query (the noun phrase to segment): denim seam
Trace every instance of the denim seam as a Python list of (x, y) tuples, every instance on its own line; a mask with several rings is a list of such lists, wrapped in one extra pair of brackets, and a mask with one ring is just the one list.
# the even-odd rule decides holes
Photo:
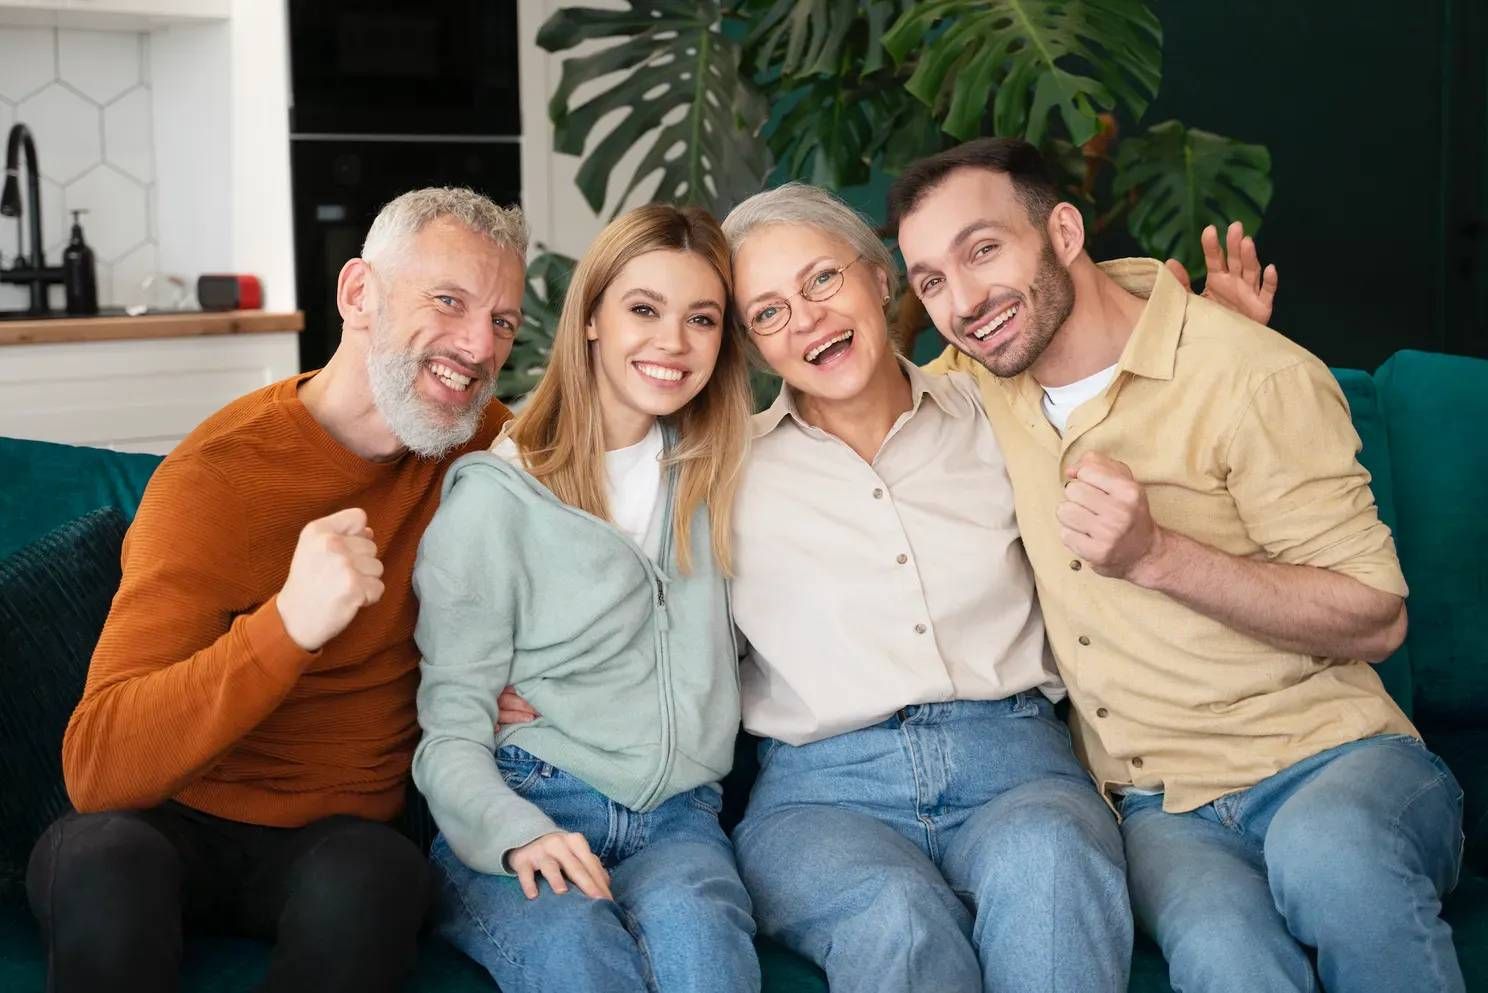
[(637, 918), (625, 906), (616, 904), (627, 931), (636, 943), (640, 959), (644, 967), (644, 979), (648, 993), (658, 993), (658, 984), (656, 979), (652, 960), (642, 926)]
[[(1395, 866), (1405, 865), (1404, 852), (1404, 839), (1401, 825), (1405, 815), (1416, 802), (1433, 790), (1446, 784), (1448, 776), (1440, 771), (1437, 776), (1417, 789), (1402, 805), (1391, 822), (1390, 827), (1396, 850)], [(1437, 988), (1445, 988), (1446, 977), (1440, 972), (1439, 961), (1432, 957), (1431, 966)], [(1424, 917), (1426, 908), (1417, 903), (1415, 909), (1419, 918)], [(1402, 878), (1406, 878), (1404, 872), (1397, 870)], [(1439, 911), (1434, 916), (1439, 918)], [(1450, 886), (1446, 892), (1450, 892)]]
[(472, 910), (470, 902), (466, 896), (465, 890), (452, 879), (448, 870), (444, 866), (440, 865), (445, 881), (454, 892), (463, 913), (474, 925), (500, 957), (525, 975), (531, 974), (528, 968), (510, 954), (487, 927), (484, 920)]
[(939, 862), (938, 846), (933, 821), (924, 811), (922, 799), (926, 783), (922, 775), (920, 756), (910, 734), (905, 731), (904, 723), (899, 730), (905, 749), (908, 754), (915, 791), (914, 803), (916, 820), (921, 824), (927, 853), (932, 862)]

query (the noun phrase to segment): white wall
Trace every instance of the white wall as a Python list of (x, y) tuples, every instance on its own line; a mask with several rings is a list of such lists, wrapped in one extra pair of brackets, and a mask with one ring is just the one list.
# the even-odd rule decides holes
[[(201, 24), (172, 24), (147, 33), (0, 26), (0, 138), (14, 120), (23, 120), (35, 130), (43, 177), (43, 225), (48, 263), (57, 265), (69, 231), (67, 208), (85, 207), (84, 232), (98, 259), (100, 303), (106, 306), (142, 301), (140, 280), (156, 271), (181, 276), (191, 285), (203, 272), (242, 272), (260, 276), (267, 310), (294, 310), (295, 300), (288, 133), (289, 77), (284, 0), (232, 0), (232, 20)], [(22, 308), (29, 302), (25, 287), (0, 286), (0, 309)], [(0, 221), (0, 252), (8, 261), (15, 253), (14, 221)], [(52, 288), (52, 305), (62, 307), (62, 288)]]
[[(553, 127), (548, 114), (548, 103), (561, 78), (561, 62), (570, 55), (603, 49), (615, 43), (611, 38), (552, 55), (537, 46), (536, 39), (541, 24), (556, 10), (563, 6), (625, 7), (623, 0), (517, 0), (520, 38), (523, 206), (532, 229), (534, 242), (573, 257), (580, 256), (619, 205), (619, 197), (648, 146), (641, 143), (621, 158), (611, 178), (608, 203), (600, 214), (592, 210), (574, 183), (582, 158), (553, 152)], [(601, 79), (578, 89), (574, 95), (575, 103), (604, 88), (608, 81)], [(655, 181), (644, 182), (626, 205), (647, 202)], [(611, 115), (598, 121), (593, 140), (602, 137), (621, 115)]]
[(232, 264), (235, 271), (256, 275), (263, 281), (265, 310), (295, 310), (294, 257), (289, 147), (289, 64), (286, 7), (284, 0), (232, 0), (230, 28), (230, 127)]
[[(159, 188), (154, 139), (153, 85), (149, 35), (138, 32), (0, 26), (0, 140), (16, 121), (27, 123), (34, 135), (42, 179), (43, 248), (49, 265), (58, 266), (70, 232), (70, 209), (87, 209), (82, 219), (85, 236), (96, 256), (100, 304), (125, 305), (138, 296), (140, 283), (158, 267), (154, 202)], [(17, 220), (0, 219), (0, 253), (8, 266), (15, 258)], [(29, 305), (29, 290), (24, 286), (0, 285), (0, 309), (18, 309)], [(21, 228), (29, 245), (30, 204), (23, 178)], [(62, 307), (65, 293), (60, 285), (50, 289), (53, 307)]]

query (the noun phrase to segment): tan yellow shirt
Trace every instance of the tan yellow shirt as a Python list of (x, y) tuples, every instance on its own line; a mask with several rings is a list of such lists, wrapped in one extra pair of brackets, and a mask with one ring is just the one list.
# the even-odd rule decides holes
[(799, 744), (870, 726), (910, 703), (997, 699), (1038, 688), (1057, 700), (1064, 695), (1047, 652), (1032, 577), (1018, 534), (1011, 485), (973, 381), (967, 376), (931, 376), (904, 362), (911, 386), (913, 407), (900, 417), (870, 464), (840, 440), (800, 419), (788, 390), (753, 422), (754, 437), (735, 507), (733, 612), (748, 647), (740, 669), (744, 726), (753, 733)]
[(1235, 556), (1330, 569), (1402, 597), (1407, 591), (1388, 528), (1378, 519), (1368, 474), (1355, 458), (1361, 446), (1341, 390), (1324, 363), (1287, 338), (1188, 292), (1155, 260), (1133, 259), (1103, 264), (1106, 274), (1148, 301), (1106, 391), (1074, 411), (1062, 438), (1041, 411), (1041, 389), (1029, 373), (1001, 380), (961, 353), (949, 349), (930, 369), (969, 371), (977, 380), (1013, 482), (1018, 523), (1034, 569), (1049, 638), (1072, 701), (1075, 745), (1105, 791), (1126, 786), (1165, 791), (1164, 809), (1183, 812), (1249, 786), (1315, 753), (1371, 734), (1415, 731), (1366, 662), (1305, 656), (1277, 649), (1156, 593), (1088, 569), (1061, 543), (1055, 510), (1061, 499), (1064, 469), (1092, 450), (1126, 463), (1145, 486), (1155, 522)]

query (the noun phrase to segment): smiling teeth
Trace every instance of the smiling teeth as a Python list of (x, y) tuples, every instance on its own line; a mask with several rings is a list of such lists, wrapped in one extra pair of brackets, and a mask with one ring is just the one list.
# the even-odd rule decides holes
[(809, 363), (813, 362), (826, 350), (837, 343), (851, 339), (853, 333), (850, 329), (824, 342), (809, 350), (804, 359)]
[(992, 335), (1010, 320), (1018, 314), (1019, 307), (1015, 305), (995, 320), (972, 336), (977, 340), (984, 340)]
[(646, 376), (663, 381), (676, 382), (680, 381), (684, 374), (682, 370), (673, 369), (648, 363), (635, 363), (635, 367)]
[(471, 377), (462, 374), (439, 363), (431, 363), (428, 368), (442, 383), (452, 390), (463, 391), (467, 389), (472, 381)]

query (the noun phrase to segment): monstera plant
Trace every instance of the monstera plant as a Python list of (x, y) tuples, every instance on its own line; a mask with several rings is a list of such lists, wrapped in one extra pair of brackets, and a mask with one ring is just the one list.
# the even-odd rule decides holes
[[(622, 9), (564, 6), (541, 27), (537, 43), (550, 52), (570, 52), (549, 106), (559, 151), (583, 157), (576, 185), (594, 211), (616, 213), (639, 198), (701, 205), (720, 215), (770, 182), (796, 178), (840, 189), (902, 170), (910, 161), (979, 135), (1019, 136), (1041, 146), (1058, 169), (1068, 197), (1082, 207), (1095, 233), (1121, 224), (1150, 256), (1177, 258), (1196, 273), (1203, 263), (1198, 235), (1207, 223), (1238, 218), (1255, 231), (1272, 194), (1266, 148), (1166, 121), (1138, 130), (1161, 80), (1162, 29), (1147, 0), (632, 0)], [(562, 301), (552, 295), (564, 261), (548, 256), (534, 262), (528, 309), (539, 316)], [(552, 324), (540, 318), (525, 325), (518, 345), (539, 357)], [(618, 187), (620, 159), (639, 145), (645, 150), (638, 166)]]

